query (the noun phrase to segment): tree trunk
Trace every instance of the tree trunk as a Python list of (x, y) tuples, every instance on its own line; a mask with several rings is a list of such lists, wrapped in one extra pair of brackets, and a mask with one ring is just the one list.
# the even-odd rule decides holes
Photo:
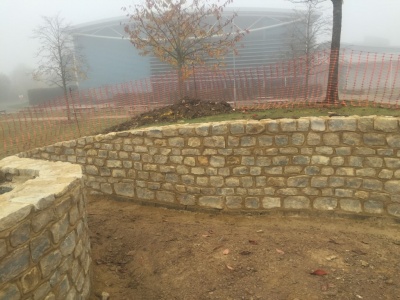
[(185, 95), (184, 78), (183, 70), (181, 66), (178, 66), (177, 74), (178, 76), (178, 93), (179, 99), (177, 99), (175, 100), (179, 102)]
[(332, 37), (330, 59), (329, 70), (327, 90), (325, 102), (329, 104), (339, 104), (339, 95), (338, 91), (339, 79), (339, 56), (341, 35), (342, 17), (342, 4), (343, 0), (331, 0), (333, 5), (333, 20)]
[(65, 85), (63, 87), (65, 100), (66, 104), (67, 114), (67, 118), (69, 122), (71, 119), (71, 115), (69, 102), (67, 88)]

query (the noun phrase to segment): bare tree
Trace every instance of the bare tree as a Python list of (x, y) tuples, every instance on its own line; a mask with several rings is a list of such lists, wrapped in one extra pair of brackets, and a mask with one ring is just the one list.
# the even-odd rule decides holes
[(294, 10), (293, 17), (294, 22), (292, 22), (287, 26), (288, 44), (289, 51), (287, 54), (294, 62), (294, 76), (297, 76), (297, 72), (299, 71), (298, 63), (302, 65), (301, 72), (304, 77), (304, 81), (303, 85), (304, 89), (304, 98), (308, 99), (309, 81), (310, 75), (320, 64), (315, 55), (319, 51), (326, 45), (326, 42), (321, 39), (331, 31), (330, 20), (322, 17), (319, 6), (320, 2), (318, 1), (310, 1), (304, 3), (304, 10)]
[(225, 0), (220, 4), (220, 0), (215, 1), (207, 0), (145, 0), (144, 4), (136, 5), (132, 7), (122, 9), (127, 12), (130, 21), (125, 26), (125, 30), (129, 37), (132, 44), (139, 50), (141, 55), (152, 55), (174, 67), (178, 73), (178, 88), (181, 97), (184, 78), (194, 65), (204, 65), (207, 59), (213, 59), (216, 63), (235, 48), (235, 44), (246, 34), (233, 26), (233, 21), (236, 16), (235, 12), (230, 18), (222, 15), (224, 8), (234, 0)]
[(71, 118), (70, 106), (68, 98), (68, 86), (76, 82), (80, 79), (84, 79), (86, 76), (87, 67), (81, 54), (75, 49), (70, 25), (66, 23), (59, 14), (53, 17), (42, 17), (43, 23), (33, 30), (34, 35), (33, 37), (39, 41), (41, 45), (37, 53), (39, 60), (39, 64), (37, 68), (33, 73), (33, 79), (45, 82), (50, 85), (56, 85), (63, 89), (67, 110), (67, 117), (69, 121)]
[[(333, 17), (332, 34), (331, 47), (329, 69), (329, 74), (328, 78), (327, 91), (325, 99), (325, 102), (329, 104), (335, 104), (339, 103), (339, 94), (338, 90), (339, 80), (339, 65), (340, 43), (341, 39), (342, 17), (342, 10), (343, 0), (331, 0), (333, 7)], [(294, 3), (321, 3), (328, 0), (288, 0)]]
[(11, 81), (8, 76), (2, 73), (0, 73), (0, 102), (10, 102), (11, 92)]

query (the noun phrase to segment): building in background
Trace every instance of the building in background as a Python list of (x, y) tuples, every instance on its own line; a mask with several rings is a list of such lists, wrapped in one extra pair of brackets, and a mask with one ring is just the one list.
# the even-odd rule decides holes
[[(90, 69), (87, 74), (87, 79), (79, 84), (81, 89), (115, 84), (150, 77), (172, 69), (168, 65), (151, 56), (141, 56), (125, 35), (124, 30), (124, 25), (127, 21), (126, 17), (108, 19), (79, 25), (73, 27), (74, 40), (85, 56)], [(236, 26), (244, 30), (249, 30), (249, 34), (244, 37), (238, 45), (238, 55), (230, 55), (224, 59), (224, 68), (231, 69), (238, 69), (255, 67), (271, 64), (284, 59), (284, 53), (288, 51), (287, 34), (287, 25), (294, 22), (292, 10), (272, 9), (251, 9), (240, 8), (236, 9), (226, 9), (225, 14), (231, 15), (234, 10), (238, 15), (234, 21)]]

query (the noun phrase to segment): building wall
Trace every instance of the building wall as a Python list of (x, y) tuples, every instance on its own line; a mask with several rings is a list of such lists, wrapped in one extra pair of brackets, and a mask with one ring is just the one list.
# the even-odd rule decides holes
[(89, 67), (87, 74), (87, 79), (79, 83), (80, 88), (97, 87), (107, 85), (112, 85), (138, 79), (150, 77), (150, 59), (139, 55), (135, 47), (126, 39), (105, 39), (93, 37), (75, 37), (76, 43), (82, 47), (82, 52)]
[(400, 147), (399, 118), (389, 117), (329, 117), (251, 121), (239, 121), (205, 124), (177, 125), (136, 130), (87, 137), (21, 153), (22, 157), (67, 161), (80, 164), (84, 170), (86, 187), (90, 193), (98, 193), (148, 203), (155, 203), (183, 208), (202, 209), (207, 208), (228, 211), (263, 211), (286, 210), (343, 213), (400, 217)]
[[(87, 79), (79, 84), (81, 88), (86, 88), (118, 83), (149, 77), (153, 75), (172, 70), (170, 66), (151, 56), (146, 57), (140, 56), (127, 37), (121, 39), (124, 34), (123, 25), (127, 22), (126, 18), (120, 18), (112, 21), (101, 21), (94, 24), (78, 26), (74, 29), (74, 34), (77, 44), (86, 58), (90, 68)], [(238, 43), (238, 55), (233, 59), (233, 52), (224, 59), (225, 68), (248, 68), (271, 64), (283, 59), (288, 45), (285, 40), (287, 36), (285, 26), (276, 26), (292, 19), (290, 10), (280, 12), (264, 10), (256, 11), (238, 9), (238, 15), (235, 19), (235, 24), (243, 29), (249, 29), (250, 33), (246, 34), (242, 41)], [(227, 16), (231, 15), (233, 11), (226, 11)]]

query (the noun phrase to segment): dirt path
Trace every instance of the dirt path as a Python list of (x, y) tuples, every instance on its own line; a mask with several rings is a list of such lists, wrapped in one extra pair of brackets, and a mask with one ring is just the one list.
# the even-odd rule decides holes
[(94, 270), (94, 293), (91, 299), (99, 299), (102, 292), (110, 293), (110, 299), (182, 299), (186, 300), (211, 299), (286, 299), (290, 300), (315, 299), (400, 299), (400, 244), (399, 225), (376, 220), (362, 221), (342, 219), (318, 219), (294, 217), (246, 216), (219, 215), (178, 211), (152, 207), (145, 207), (123, 202), (113, 202), (97, 197), (89, 200), (89, 224), (91, 232), (92, 253)]

